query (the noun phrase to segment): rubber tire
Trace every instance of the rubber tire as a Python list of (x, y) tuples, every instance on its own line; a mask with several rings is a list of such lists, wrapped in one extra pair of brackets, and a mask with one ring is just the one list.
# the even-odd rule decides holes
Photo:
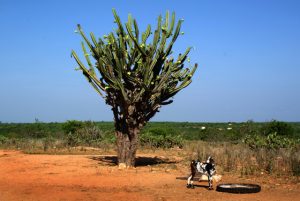
[(240, 194), (253, 193), (257, 193), (261, 191), (261, 187), (259, 185), (253, 184), (221, 184), (217, 185), (216, 191), (221, 192), (235, 193)]

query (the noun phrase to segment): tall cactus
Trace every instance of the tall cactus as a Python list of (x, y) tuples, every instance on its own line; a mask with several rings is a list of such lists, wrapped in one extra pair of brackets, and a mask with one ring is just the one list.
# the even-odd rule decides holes
[[(190, 47), (182, 54), (178, 55), (177, 59), (172, 58), (172, 47), (179, 35), (184, 33), (179, 31), (183, 20), (179, 20), (175, 28), (175, 13), (173, 12), (170, 20), (169, 12), (167, 11), (164, 19), (159, 15), (156, 28), (152, 37), (150, 37), (152, 33), (150, 24), (145, 31), (141, 35), (138, 26), (137, 22), (129, 13), (127, 22), (124, 27), (119, 17), (113, 8), (113, 15), (119, 28), (97, 40), (93, 33), (90, 33), (91, 42), (83, 31), (79, 24), (77, 31), (82, 37), (84, 42), (81, 43), (83, 51), (88, 67), (83, 64), (73, 49), (72, 54), (79, 66), (79, 68), (92, 86), (105, 100), (107, 104), (111, 106), (114, 115), (115, 133), (117, 140), (118, 164), (124, 166), (134, 166), (139, 133), (143, 127), (159, 110), (160, 106), (169, 104), (173, 102), (172, 97), (182, 89), (188, 86), (192, 81), (191, 79), (197, 67), (197, 64), (189, 68), (185, 68), (184, 64), (186, 60), (190, 62), (187, 56), (191, 49)], [(94, 58), (95, 64), (90, 60), (90, 56)], [(148, 42), (149, 36), (153, 42)]]

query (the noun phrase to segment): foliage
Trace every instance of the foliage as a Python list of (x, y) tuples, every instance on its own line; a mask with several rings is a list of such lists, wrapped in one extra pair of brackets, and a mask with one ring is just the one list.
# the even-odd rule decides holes
[(265, 138), (262, 137), (258, 135), (247, 135), (243, 140), (244, 143), (248, 145), (251, 149), (257, 149), (265, 146), (266, 143)]
[(0, 135), (5, 136), (9, 138), (44, 138), (50, 135), (53, 137), (58, 138), (62, 138), (63, 136), (63, 132), (61, 127), (63, 123), (47, 123), (38, 122), (34, 123), (4, 123), (0, 124)]
[[(247, 145), (253, 150), (255, 150), (256, 154), (259, 156), (264, 157), (258, 153), (264, 152), (268, 157), (263, 158), (264, 163), (262, 165), (267, 172), (270, 173), (274, 172), (274, 169), (276, 169), (276, 160), (278, 160), (278, 156), (281, 151), (281, 150), (288, 149), (293, 153), (293, 149), (299, 146), (300, 141), (292, 138), (288, 138), (283, 136), (277, 135), (277, 132), (273, 132), (275, 133), (271, 133), (266, 136), (254, 134), (255, 135), (247, 135), (243, 141)], [(298, 170), (298, 169), (294, 167), (294, 163), (299, 164), (299, 160), (297, 161), (294, 157), (288, 156), (289, 158), (289, 162), (291, 165), (292, 173), (293, 171), (296, 175)], [(262, 159), (260, 160), (257, 161), (262, 161)]]
[(83, 145), (87, 145), (89, 146), (97, 144), (103, 140), (104, 136), (103, 132), (92, 122), (90, 121), (83, 122), (77, 121), (68, 121), (63, 127), (64, 130), (67, 134), (67, 144), (70, 146), (77, 146), (81, 144)]
[(294, 151), (293, 149), (293, 153), (291, 157), (291, 169), (294, 176), (300, 176), (300, 148), (298, 145), (297, 149), (296, 147)]
[[(151, 122), (146, 125), (142, 131), (142, 134), (154, 129), (164, 130), (170, 135), (181, 135), (184, 140), (200, 140), (218, 142), (222, 142), (241, 141), (247, 137), (250, 138), (254, 138), (258, 140), (264, 136), (261, 133), (263, 128), (267, 123), (262, 123), (247, 121), (249, 122), (235, 123), (200, 123), (178, 122)], [(115, 142), (114, 133), (114, 126), (113, 122), (85, 122), (72, 120), (62, 123), (4, 123), (0, 124), (0, 136), (3, 136), (9, 139), (15, 138), (16, 139), (23, 138), (42, 139), (50, 136), (56, 139), (65, 139), (70, 132), (73, 133), (80, 128), (84, 127), (84, 125), (88, 126), (97, 126), (103, 133), (105, 137), (103, 138), (108, 142)], [(300, 123), (287, 123), (293, 128), (294, 132), (293, 136), (281, 136), (290, 139), (296, 143), (299, 143), (300, 135)], [(232, 130), (226, 130), (230, 126)], [(201, 128), (205, 127), (205, 129)]]
[(53, 137), (49, 136), (47, 137), (42, 139), (43, 149), (45, 151), (49, 150), (48, 149), (53, 147), (54, 145), (55, 139)]
[(81, 129), (86, 125), (84, 124), (89, 124), (81, 121), (73, 120), (69, 120), (63, 124), (62, 128), (65, 133), (68, 134), (70, 133), (73, 134), (77, 131)]
[(140, 144), (143, 146), (149, 146), (155, 148), (167, 148), (176, 147), (174, 146), (182, 147), (183, 145), (183, 139), (181, 135), (174, 133), (176, 132), (172, 130), (160, 129), (151, 129), (144, 132), (143, 131), (140, 137)]
[(4, 136), (0, 135), (0, 144), (3, 144), (7, 142), (8, 140), (8, 138)]
[(243, 141), (251, 148), (253, 149), (264, 148), (272, 150), (277, 150), (281, 148), (286, 148), (296, 146), (294, 145), (298, 142), (297, 141), (277, 135), (277, 133), (275, 132), (267, 135), (266, 137), (257, 135), (247, 135)]
[(261, 130), (262, 130), (261, 133), (266, 136), (272, 133), (277, 133), (277, 135), (284, 136), (293, 136), (294, 132), (293, 127), (289, 124), (288, 123), (274, 120), (270, 121), (272, 122), (269, 122), (263, 126)]

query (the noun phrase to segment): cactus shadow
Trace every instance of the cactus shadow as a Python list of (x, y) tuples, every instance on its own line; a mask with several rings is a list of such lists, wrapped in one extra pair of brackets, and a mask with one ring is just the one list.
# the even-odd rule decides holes
[[(174, 164), (177, 162), (168, 159), (164, 159), (157, 157), (147, 157), (139, 156), (141, 157), (136, 157), (135, 167), (141, 167), (150, 165), (169, 164)], [(98, 161), (101, 165), (115, 166), (118, 164), (118, 160), (117, 156), (91, 156), (93, 157), (89, 157), (89, 159)]]

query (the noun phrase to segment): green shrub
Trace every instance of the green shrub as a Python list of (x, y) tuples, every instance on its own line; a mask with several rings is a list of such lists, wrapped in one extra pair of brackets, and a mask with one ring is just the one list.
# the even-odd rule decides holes
[(0, 144), (5, 144), (8, 140), (8, 138), (4, 136), (0, 135)]
[(106, 144), (114, 144), (116, 142), (116, 138), (113, 132), (109, 131), (106, 131), (102, 133), (102, 142)]
[(69, 132), (67, 136), (67, 144), (70, 146), (86, 145), (90, 146), (94, 146), (101, 142), (104, 138), (104, 135), (102, 131), (92, 122), (77, 122), (71, 121), (73, 122), (68, 122), (68, 125), (64, 128), (68, 128), (65, 130)]
[(289, 124), (288, 123), (274, 120), (266, 124), (262, 127), (262, 134), (266, 136), (273, 133), (277, 133), (277, 135), (282, 136), (290, 137), (293, 136), (294, 132), (294, 131), (293, 127)]
[(287, 148), (295, 146), (297, 143), (297, 141), (292, 139), (286, 138), (282, 136), (277, 135), (277, 133), (276, 132), (268, 134), (265, 138), (265, 136), (256, 135), (248, 135), (244, 138), (243, 142), (249, 146), (250, 148), (255, 149), (264, 148), (272, 150), (277, 150), (281, 148)]
[(174, 131), (171, 129), (166, 129), (154, 128), (156, 129), (151, 129), (141, 133), (140, 138), (140, 144), (143, 146), (148, 146), (156, 148), (167, 148), (176, 147), (174, 146), (182, 147), (183, 145), (183, 140), (182, 136), (178, 134)]
[(84, 122), (79, 121), (75, 120), (68, 120), (68, 121), (64, 123), (62, 127), (63, 131), (67, 134), (71, 133), (72, 134), (76, 132), (78, 130), (83, 128), (84, 126)]
[(244, 143), (248, 145), (251, 149), (257, 149), (263, 147), (265, 145), (265, 141), (264, 138), (260, 137), (262, 136), (256, 135), (247, 135), (243, 140)]
[(25, 133), (23, 135), (19, 136), (16, 132), (14, 137), (19, 138), (44, 138), (48, 136), (50, 132), (49, 131), (47, 128), (48, 123), (35, 122), (37, 123), (29, 124), (24, 125), (24, 131)]

